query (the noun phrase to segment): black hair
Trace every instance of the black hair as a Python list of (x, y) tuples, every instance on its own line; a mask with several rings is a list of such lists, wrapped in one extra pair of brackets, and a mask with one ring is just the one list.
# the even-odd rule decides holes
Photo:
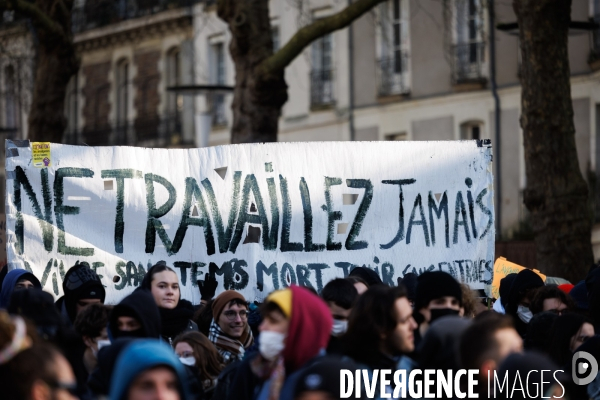
[(499, 343), (493, 338), (497, 331), (514, 327), (511, 317), (497, 313), (493, 311), (484, 311), (475, 318), (473, 323), (463, 332), (459, 343), (461, 367), (467, 369), (479, 369), (482, 363), (487, 359), (494, 359), (498, 364), (502, 361), (498, 359)]
[(348, 310), (352, 308), (358, 297), (358, 293), (353, 284), (348, 279), (338, 278), (327, 283), (321, 292), (322, 299), (326, 302), (332, 302), (343, 309)]
[(110, 312), (112, 307), (99, 303), (94, 303), (84, 308), (77, 316), (74, 323), (75, 330), (82, 336), (93, 338), (100, 336), (102, 331), (108, 324)]
[(353, 284), (360, 283), (364, 284), (368, 289), (369, 285), (365, 280), (358, 276), (349, 276), (346, 278), (344, 278)]
[(286, 314), (284, 312), (278, 304), (272, 301), (267, 301), (260, 306), (260, 312), (263, 317), (267, 315), (272, 312), (277, 312), (281, 314), (285, 317), (287, 318)]
[(543, 304), (546, 299), (550, 299), (555, 298), (567, 306), (567, 310), (571, 310), (575, 308), (573, 300), (569, 298), (566, 294), (555, 285), (546, 285), (548, 286), (541, 287), (537, 290), (532, 300), (530, 305), (530, 309), (533, 314), (537, 314), (543, 311)]
[(31, 391), (35, 382), (40, 380), (49, 384), (56, 383), (57, 376), (55, 371), (57, 359), (60, 355), (59, 350), (48, 344), (38, 344), (19, 353), (7, 363), (0, 365), (0, 384), (3, 389), (2, 398), (6, 400), (16, 400), (27, 399), (31, 397)]
[(397, 325), (394, 303), (398, 299), (407, 296), (406, 290), (403, 286), (399, 287), (389, 287), (385, 285), (374, 285), (359, 297), (351, 312), (348, 323), (348, 329), (343, 338), (344, 353), (357, 362), (369, 365), (375, 365), (380, 359), (380, 345), (383, 335), (387, 335), (395, 329)]
[(160, 273), (166, 271), (170, 271), (176, 274), (176, 273), (173, 269), (166, 265), (165, 261), (160, 261), (151, 267), (146, 274), (143, 279), (140, 287), (147, 290), (151, 290), (151, 283), (155, 274)]
[(584, 323), (589, 323), (593, 325), (592, 320), (585, 316), (578, 314), (572, 313), (559, 316), (554, 323), (552, 328), (551, 337), (550, 356), (560, 367), (570, 363), (572, 355), (573, 354), (570, 347), (571, 338), (580, 330)]

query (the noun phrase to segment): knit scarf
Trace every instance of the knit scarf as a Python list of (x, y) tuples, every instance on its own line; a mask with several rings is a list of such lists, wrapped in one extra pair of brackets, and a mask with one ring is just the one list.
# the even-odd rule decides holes
[(239, 339), (233, 339), (225, 334), (213, 318), (210, 326), (209, 333), (209, 340), (214, 343), (226, 364), (242, 359), (246, 349), (253, 345), (254, 339), (249, 325), (247, 323), (244, 331)]
[(162, 336), (174, 338), (176, 336), (187, 328), (189, 321), (193, 316), (193, 307), (189, 301), (185, 300), (180, 300), (176, 308), (173, 309), (159, 308), (162, 326), (161, 333)]

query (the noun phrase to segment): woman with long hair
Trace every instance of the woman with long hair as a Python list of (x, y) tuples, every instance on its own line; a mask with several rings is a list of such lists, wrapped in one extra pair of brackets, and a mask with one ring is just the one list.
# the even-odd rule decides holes
[(217, 378), (224, 367), (224, 363), (222, 358), (210, 340), (201, 332), (186, 332), (178, 336), (174, 341), (175, 351), (180, 360), (183, 364), (191, 367), (195, 370), (197, 379), (201, 384), (205, 395), (205, 399), (211, 399), (212, 395), (217, 382)]
[(159, 309), (161, 320), (161, 337), (173, 347), (173, 339), (182, 333), (190, 331), (198, 331), (197, 325), (191, 320), (194, 313), (194, 309), (191, 302), (181, 298), (179, 282), (177, 275), (173, 269), (169, 267), (162, 261), (150, 268), (142, 281), (141, 288), (150, 291)]

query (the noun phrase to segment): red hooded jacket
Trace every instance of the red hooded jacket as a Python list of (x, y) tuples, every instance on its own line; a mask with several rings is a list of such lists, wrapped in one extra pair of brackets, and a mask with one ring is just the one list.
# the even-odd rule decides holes
[(303, 287), (293, 285), (289, 288), (292, 292), (292, 307), (291, 316), (286, 343), (283, 354), (287, 374), (297, 370), (312, 358), (316, 356), (320, 350), (326, 348), (329, 340), (333, 322), (331, 313), (324, 301)]

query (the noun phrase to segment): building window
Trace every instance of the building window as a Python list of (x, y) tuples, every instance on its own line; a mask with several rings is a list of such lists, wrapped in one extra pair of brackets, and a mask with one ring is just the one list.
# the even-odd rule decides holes
[[(224, 43), (221, 42), (211, 45), (211, 67), (210, 71), (212, 84), (217, 85), (226, 85), (226, 75), (225, 56)], [(211, 93), (209, 96), (210, 111), (212, 116), (212, 126), (222, 127), (227, 125), (227, 122), (225, 106), (225, 94), (216, 92), (218, 93)]]
[[(600, 59), (600, 28), (593, 30), (592, 37), (593, 38), (592, 49), (590, 59), (592, 62)], [(592, 0), (591, 4), (590, 17), (595, 23), (600, 24), (600, 0)]]
[(409, 28), (408, 30), (409, 19), (408, 0), (391, 0), (381, 5), (380, 20), (380, 36), (379, 79), (379, 95), (384, 96), (409, 92)]
[(453, 47), (453, 79), (454, 83), (462, 83), (472, 81), (480, 81), (484, 79), (486, 70), (485, 61), (485, 43), (483, 39), (483, 10), (481, 0), (455, 0), (456, 25), (455, 36), (455, 43)]
[(402, 141), (407, 140), (407, 136), (406, 132), (401, 132), (403, 133), (397, 133), (389, 134), (385, 135), (385, 140), (388, 141)]
[(333, 71), (332, 52), (332, 35), (328, 34), (314, 41), (312, 45), (312, 60), (311, 83), (311, 106), (317, 106), (330, 105), (334, 103)]
[[(175, 92), (167, 92), (166, 122), (167, 136), (172, 137), (181, 135), (182, 121), (183, 97)], [(181, 53), (178, 48), (174, 48), (167, 53), (166, 64), (166, 83), (167, 87), (172, 87), (181, 85)]]
[(482, 138), (482, 123), (477, 121), (464, 122), (466, 123), (461, 124), (460, 129), (461, 140), (478, 140)]
[(16, 76), (14, 67), (10, 65), (4, 68), (4, 74), (5, 108), (4, 122), (5, 128), (16, 133), (18, 126), (18, 104), (16, 88)]
[(129, 72), (129, 64), (127, 60), (122, 60), (117, 63), (116, 72), (116, 125), (117, 131), (116, 140), (120, 143), (125, 143), (127, 139), (127, 128), (129, 117), (129, 78), (128, 80)]

